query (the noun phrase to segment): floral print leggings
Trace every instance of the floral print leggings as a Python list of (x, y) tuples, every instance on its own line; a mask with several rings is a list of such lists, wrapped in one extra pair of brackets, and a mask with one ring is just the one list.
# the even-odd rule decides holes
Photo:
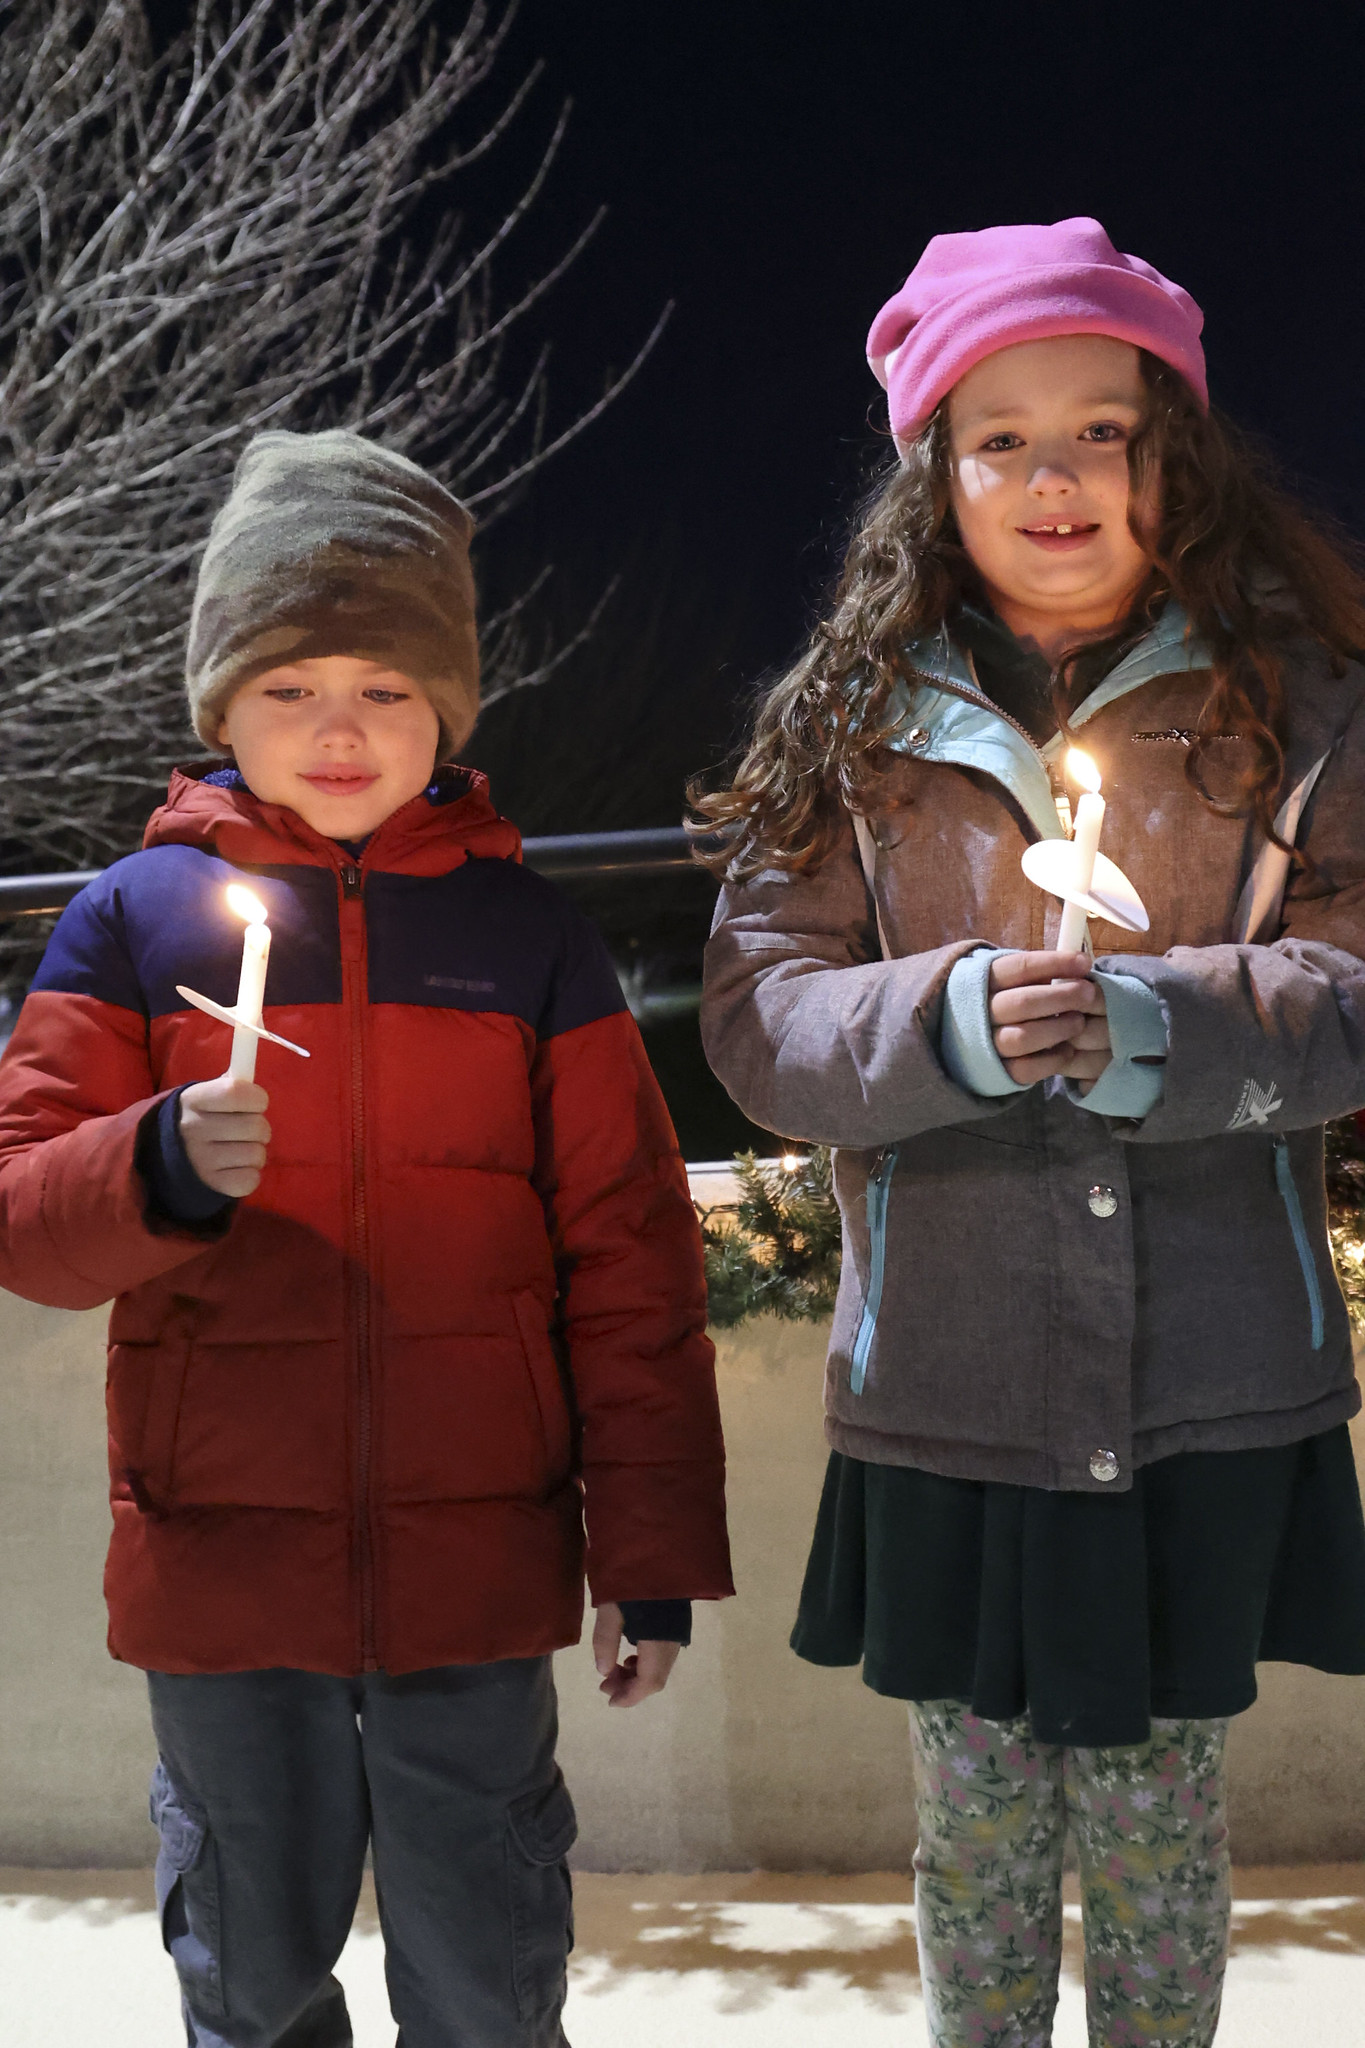
[(1223, 1788), (1224, 1720), (1154, 1720), (1148, 1742), (1125, 1748), (1066, 1748), (1036, 1741), (1027, 1718), (1001, 1724), (974, 1717), (961, 1702), (911, 1703), (910, 1714), (918, 1783), (917, 1919), (924, 1998), (933, 2048), (1048, 2048), (1056, 2004), (1061, 1950), (1063, 1849), (1069, 1824), (1076, 1840), (1080, 1867), (1090, 2048), (1144, 2048), (1153, 2043), (1209, 2048), (1217, 2025), (1229, 1933), (1230, 1885)]

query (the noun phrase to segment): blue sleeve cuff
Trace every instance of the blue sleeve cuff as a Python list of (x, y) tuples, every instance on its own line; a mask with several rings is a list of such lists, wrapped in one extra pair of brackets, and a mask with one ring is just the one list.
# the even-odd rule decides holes
[(692, 1629), (692, 1605), (690, 1600), (640, 1600), (620, 1602), (625, 1637), (636, 1647), (642, 1641), (664, 1641), (690, 1645)]
[(1094, 978), (1105, 990), (1108, 1023), (1113, 1053), (1111, 1062), (1089, 1093), (1082, 1096), (1075, 1082), (1066, 1082), (1066, 1091), (1073, 1104), (1096, 1114), (1132, 1121), (1142, 1120), (1162, 1098), (1169, 1039), (1167, 1023), (1159, 997), (1148, 985), (1132, 976), (1095, 970)]
[(201, 1181), (191, 1164), (180, 1132), (180, 1101), (183, 1089), (177, 1089), (160, 1103), (154, 1121), (148, 1118), (147, 1142), (138, 1160), (154, 1211), (170, 1222), (185, 1225), (205, 1225), (226, 1217), (234, 1205), (231, 1197), (222, 1195)]
[(995, 1049), (989, 1018), (989, 976), (992, 961), (1002, 949), (983, 946), (959, 959), (951, 971), (946, 985), (939, 1041), (939, 1055), (945, 1071), (958, 1086), (977, 1097), (1002, 1097), (1028, 1091), (1026, 1086), (1013, 1081)]

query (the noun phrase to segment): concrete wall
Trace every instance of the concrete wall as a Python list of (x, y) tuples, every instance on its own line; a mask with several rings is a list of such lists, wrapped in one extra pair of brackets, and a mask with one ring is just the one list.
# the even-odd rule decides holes
[[(867, 1692), (854, 1672), (817, 1670), (797, 1662), (786, 1647), (825, 1457), (818, 1409), (824, 1331), (763, 1322), (721, 1341), (721, 1384), (731, 1461), (731, 1502), (739, 1600), (698, 1610), (697, 1636), (667, 1694), (628, 1714), (608, 1714), (584, 1648), (560, 1656), (564, 1762), (584, 1823), (578, 1861), (586, 1868), (868, 1870), (906, 1865), (914, 1842), (903, 1708)], [(105, 1534), (102, 1409), (104, 1315), (43, 1310), (0, 1294), (0, 1865), (122, 1865), (150, 1859), (144, 1792), (151, 1758), (141, 1677), (105, 1656), (99, 1579)], [(1365, 1858), (1365, 1681), (1268, 1666), (1259, 1704), (1236, 1724), (1233, 1753), (1234, 1841), (1242, 1862)]]

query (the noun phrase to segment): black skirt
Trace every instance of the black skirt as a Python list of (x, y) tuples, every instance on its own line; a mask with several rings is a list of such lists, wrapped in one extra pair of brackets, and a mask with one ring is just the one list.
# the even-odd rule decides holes
[(1349, 1430), (1343, 1425), (1290, 1446), (1233, 1452), (1179, 1454), (1140, 1468), (1129, 1491), (1113, 1495), (1061, 1492), (944, 1478), (911, 1468), (868, 1464), (834, 1453), (830, 1458), (792, 1643), (799, 1656), (821, 1665), (863, 1665), (864, 1682), (880, 1693), (909, 1700), (962, 1699), (983, 1719), (1010, 1720), (1028, 1711), (1039, 1740), (1078, 1746), (1122, 1746), (1147, 1740), (1151, 1719), (1235, 1715), (1255, 1700), (1257, 1660), (1296, 1662), (1334, 1673), (1365, 1675), (1365, 1528)]

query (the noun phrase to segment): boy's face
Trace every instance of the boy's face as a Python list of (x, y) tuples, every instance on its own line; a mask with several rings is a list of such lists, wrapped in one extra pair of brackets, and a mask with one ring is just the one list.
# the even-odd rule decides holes
[(243, 685), (230, 700), (218, 731), (219, 744), (231, 747), (241, 774), (258, 799), (292, 808), (317, 832), (334, 840), (366, 837), (397, 809), (420, 794), (432, 780), (440, 731), (437, 713), (421, 689), (406, 676), (349, 655), (309, 658), (264, 672)]

